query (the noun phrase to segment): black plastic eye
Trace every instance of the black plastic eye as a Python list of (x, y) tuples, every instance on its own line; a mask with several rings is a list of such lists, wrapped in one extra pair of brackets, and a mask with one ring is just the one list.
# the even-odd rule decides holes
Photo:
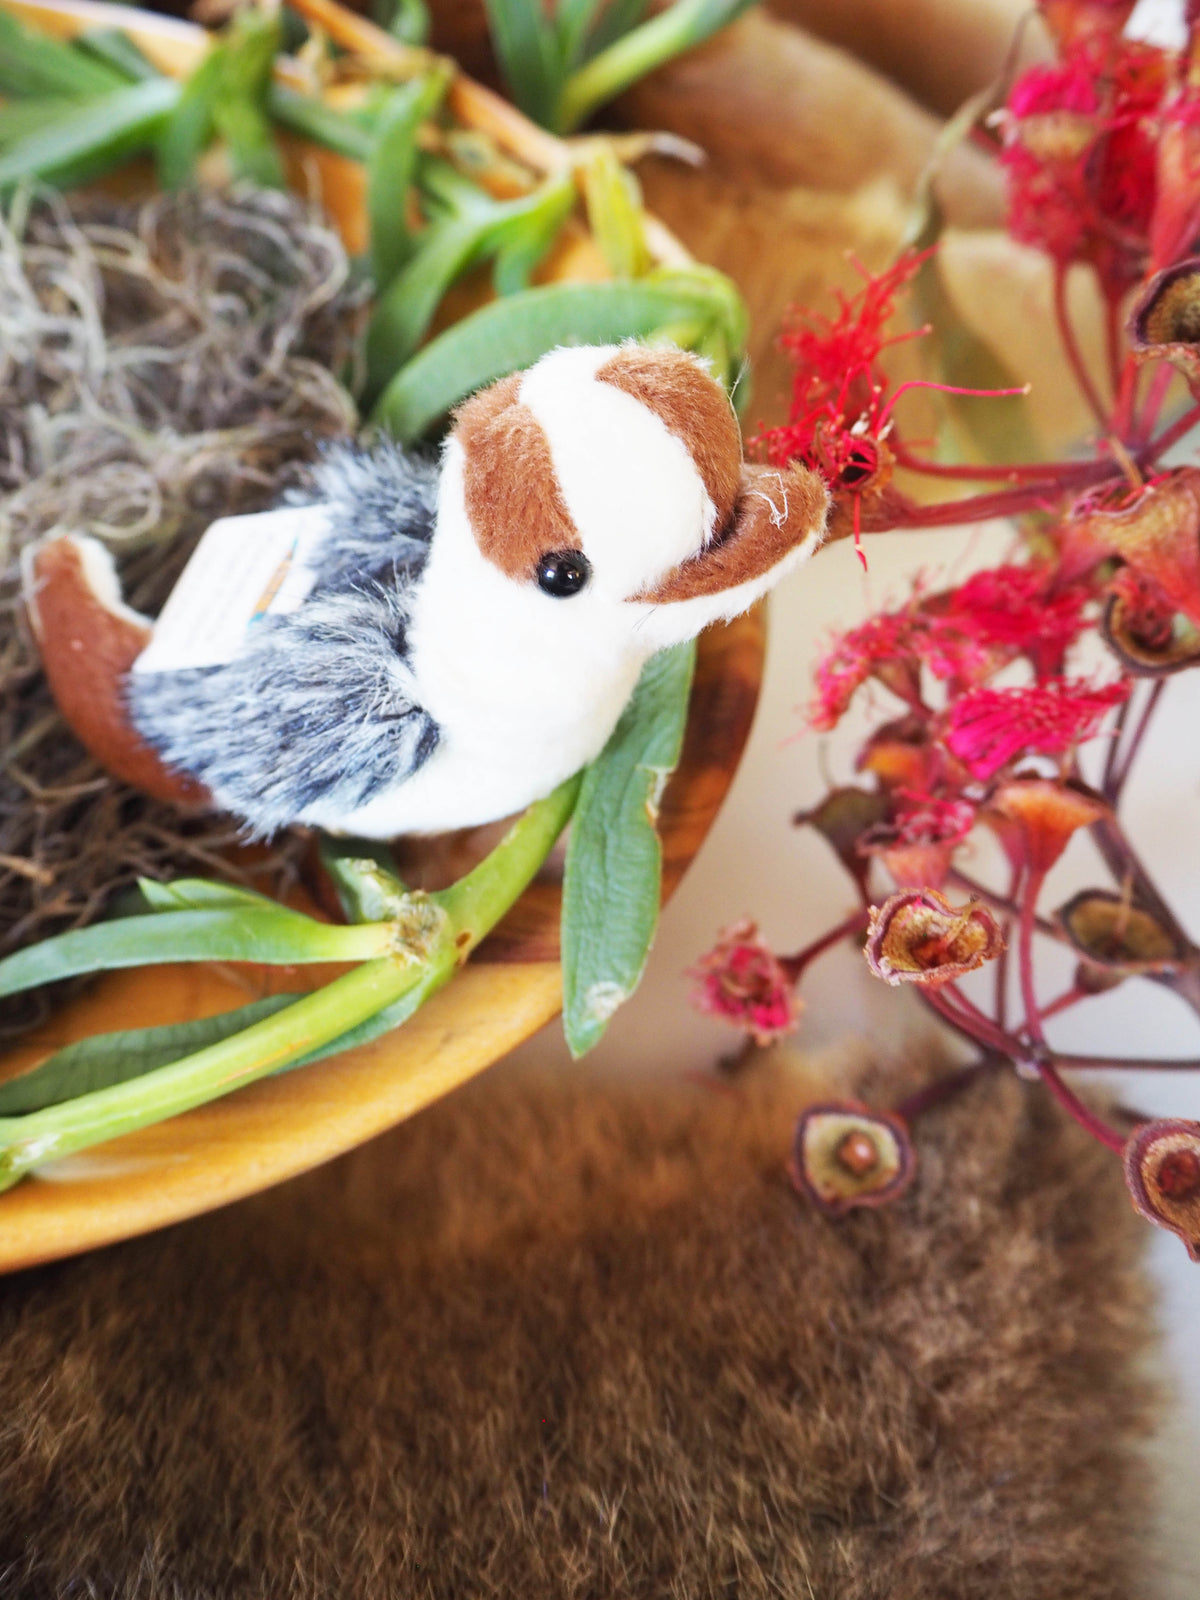
[(591, 574), (591, 565), (581, 551), (571, 550), (550, 553), (543, 557), (538, 566), (536, 576), (538, 585), (546, 594), (556, 597), (569, 597), (578, 593), (586, 586)]

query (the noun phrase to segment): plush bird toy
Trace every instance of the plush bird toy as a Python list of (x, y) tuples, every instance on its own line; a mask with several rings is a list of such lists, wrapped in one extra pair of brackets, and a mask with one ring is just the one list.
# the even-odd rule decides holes
[(448, 830), (508, 816), (599, 755), (648, 657), (746, 609), (821, 542), (827, 494), (816, 474), (743, 466), (738, 424), (724, 391), (699, 361), (679, 351), (631, 345), (556, 349), (536, 364), (481, 391), (459, 409), (439, 466), (385, 445), (332, 452), (315, 473), (315, 499), (254, 516), (225, 519), (208, 531), (156, 625), (124, 608), (105, 547), (73, 535), (42, 547), (33, 564), (29, 605), (53, 689), (68, 719), (102, 762), (143, 788), (228, 809), (260, 836), (295, 822), (370, 837)]

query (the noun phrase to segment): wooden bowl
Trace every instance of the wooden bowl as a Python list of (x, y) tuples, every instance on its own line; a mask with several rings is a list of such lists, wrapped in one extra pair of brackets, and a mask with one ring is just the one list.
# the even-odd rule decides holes
[[(10, 1271), (136, 1235), (241, 1198), (329, 1160), (398, 1122), (494, 1062), (553, 1018), (562, 1006), (558, 940), (560, 885), (550, 864), (454, 981), (397, 1031), (373, 1043), (302, 1070), (262, 1081), (185, 1115), (46, 1166), (0, 1198), (0, 1271)], [(726, 794), (747, 739), (759, 691), (764, 647), (762, 610), (702, 636), (682, 761), (665, 794), (660, 820), (664, 849), (664, 896), (671, 893), (702, 842)], [(86, 1035), (210, 1015), (271, 992), (316, 987), (335, 969), (179, 965), (110, 974), (0, 1061), (0, 1080), (26, 1069), (46, 1054)], [(163, 70), (186, 73), (204, 50), (204, 34), (184, 23), (89, 0), (4, 0), (10, 8), (66, 37), (84, 27), (120, 23)], [(361, 248), (361, 171), (352, 163), (313, 148), (297, 152), (296, 170), (317, 177), (351, 249)], [(555, 142), (466, 79), (466, 103), (477, 89), (486, 116), (494, 116), (515, 142), (551, 158)], [(553, 270), (560, 276), (598, 276), (598, 253), (582, 231), (558, 255)], [(662, 259), (687, 257), (663, 229), (652, 235)]]

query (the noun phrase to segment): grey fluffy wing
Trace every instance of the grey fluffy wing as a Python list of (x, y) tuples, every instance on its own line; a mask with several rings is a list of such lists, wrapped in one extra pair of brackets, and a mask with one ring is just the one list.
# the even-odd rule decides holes
[(199, 778), (220, 805), (243, 818), (258, 837), (310, 817), (316, 806), (323, 821), (348, 814), (413, 774), (436, 749), (441, 729), (421, 705), (408, 663), (407, 630), (412, 591), (427, 558), (436, 492), (436, 469), (389, 446), (369, 452), (341, 450), (327, 458), (316, 475), (317, 497), (332, 507), (331, 532), (318, 556), (316, 585), (306, 602), (293, 614), (267, 618), (258, 623), (250, 646), (234, 660), (219, 666), (130, 676), (126, 696), (134, 725), (169, 766)]
[(368, 450), (348, 443), (329, 447), (314, 469), (312, 490), (302, 498), (324, 503), (330, 511), (330, 527), (316, 558), (316, 590), (365, 579), (398, 582), (415, 577), (424, 565), (435, 522), (439, 471), (436, 461), (404, 451), (390, 441), (381, 440)]

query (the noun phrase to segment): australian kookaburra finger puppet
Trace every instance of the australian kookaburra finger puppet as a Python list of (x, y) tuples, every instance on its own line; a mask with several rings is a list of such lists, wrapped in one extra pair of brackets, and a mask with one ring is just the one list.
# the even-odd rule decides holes
[(600, 752), (649, 656), (747, 608), (820, 543), (826, 522), (827, 490), (811, 471), (744, 466), (737, 420), (722, 388), (692, 356), (634, 345), (559, 349), (475, 395), (458, 410), (439, 465), (386, 446), (336, 449), (317, 467), (312, 501), (213, 524), (156, 624), (125, 608), (107, 550), (74, 535), (38, 547), (26, 585), (50, 683), (68, 720), (104, 764), (144, 789), (229, 810), (260, 836), (295, 822), (370, 837), (449, 830), (506, 816), (547, 793)]

